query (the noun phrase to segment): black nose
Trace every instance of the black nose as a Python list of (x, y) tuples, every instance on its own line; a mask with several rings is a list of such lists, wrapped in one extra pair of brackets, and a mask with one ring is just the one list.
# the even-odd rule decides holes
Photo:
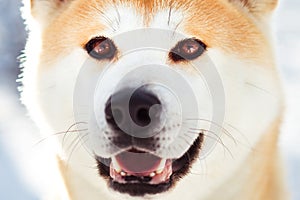
[(154, 106), (157, 105), (161, 105), (159, 99), (153, 94), (149, 92), (144, 89), (138, 89), (134, 91), (130, 89), (124, 89), (112, 95), (107, 102), (105, 110), (106, 120), (111, 127), (115, 129), (121, 129), (124, 131), (122, 128), (123, 126), (127, 127), (132, 127), (132, 123), (134, 123), (140, 127), (144, 127), (150, 124), (155, 126), (155, 123), (158, 123), (161, 112), (160, 106)]

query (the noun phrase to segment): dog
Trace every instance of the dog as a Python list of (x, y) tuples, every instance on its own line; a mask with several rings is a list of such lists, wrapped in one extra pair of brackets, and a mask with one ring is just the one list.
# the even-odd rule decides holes
[(278, 0), (165, 0), (101, 0), (32, 0), (23, 3), (30, 13), (24, 14), (29, 31), (23, 64), (21, 100), (28, 109), (30, 115), (40, 129), (43, 148), (40, 152), (40, 159), (36, 159), (31, 180), (37, 186), (42, 199), (159, 199), (244, 200), (287, 199), (281, 164), (277, 144), (283, 112), (283, 96), (279, 72), (277, 72), (272, 41), (271, 17)]

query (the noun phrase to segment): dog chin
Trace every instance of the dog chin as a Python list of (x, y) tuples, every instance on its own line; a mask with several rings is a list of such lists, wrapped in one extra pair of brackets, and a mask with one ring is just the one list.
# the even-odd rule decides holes
[(99, 156), (96, 156), (100, 176), (104, 178), (107, 181), (108, 187), (117, 192), (134, 196), (156, 195), (170, 190), (182, 178), (189, 173), (190, 168), (197, 159), (204, 139), (202, 134), (199, 134), (199, 136), (184, 155), (177, 159), (169, 159), (161, 158), (148, 152), (135, 149), (124, 150), (123, 152), (109, 158), (103, 158)]

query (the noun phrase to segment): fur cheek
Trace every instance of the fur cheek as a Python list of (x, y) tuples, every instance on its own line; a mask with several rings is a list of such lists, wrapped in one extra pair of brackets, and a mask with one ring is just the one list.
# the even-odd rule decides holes
[[(239, 156), (239, 152), (243, 152), (243, 146), (245, 145), (250, 148), (255, 146), (260, 139), (262, 134), (277, 118), (282, 112), (282, 95), (280, 83), (278, 75), (272, 69), (262, 66), (258, 63), (249, 63), (224, 54), (218, 50), (210, 51), (210, 55), (219, 71), (224, 86), (226, 98), (226, 110), (224, 124), (224, 128), (234, 137), (234, 141), (225, 133), (223, 133), (222, 138), (226, 147), (228, 147), (235, 158), (241, 158), (244, 156)], [(210, 159), (215, 159), (213, 155)], [(235, 141), (239, 144), (235, 145)], [(243, 153), (247, 154), (247, 150)]]
[(42, 67), (39, 68), (37, 82), (38, 87), (37, 98), (42, 110), (46, 115), (45, 117), (50, 124), (54, 131), (58, 131), (65, 130), (70, 124), (74, 123), (73, 112), (73, 99), (76, 80), (82, 66), (85, 62), (87, 57), (85, 52), (79, 49), (74, 51), (63, 59), (54, 61), (51, 65), (46, 68)]

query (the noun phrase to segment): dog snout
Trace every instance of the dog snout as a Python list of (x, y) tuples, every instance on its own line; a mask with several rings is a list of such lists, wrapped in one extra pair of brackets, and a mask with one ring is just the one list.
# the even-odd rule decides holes
[[(121, 130), (124, 132), (130, 131), (130, 135), (134, 134), (135, 131), (140, 132), (137, 134), (142, 134), (148, 130), (146, 128), (142, 130), (142, 127), (156, 128), (154, 127), (159, 124), (162, 109), (160, 109), (161, 103), (157, 96), (146, 90), (142, 88), (136, 90), (128, 89), (124, 89), (112, 95), (108, 100), (106, 104), (105, 113), (106, 120), (109, 126), (115, 130)], [(138, 128), (133, 128), (137, 126)], [(136, 131), (135, 129), (140, 129)]]

